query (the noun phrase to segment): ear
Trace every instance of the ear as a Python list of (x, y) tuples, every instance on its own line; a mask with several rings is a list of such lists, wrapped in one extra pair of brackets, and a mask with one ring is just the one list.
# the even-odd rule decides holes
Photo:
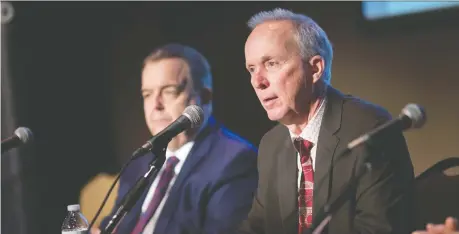
[(310, 64), (313, 79), (313, 83), (316, 83), (322, 76), (324, 72), (325, 66), (325, 62), (323, 58), (319, 55), (314, 55), (316, 56), (311, 57), (309, 61), (309, 66)]
[(210, 103), (212, 100), (212, 90), (208, 89), (210, 88), (202, 88), (200, 93), (201, 105), (205, 105)]

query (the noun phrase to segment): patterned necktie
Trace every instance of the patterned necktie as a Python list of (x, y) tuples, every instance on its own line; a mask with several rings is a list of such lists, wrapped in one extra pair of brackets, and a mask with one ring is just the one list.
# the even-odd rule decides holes
[(136, 225), (131, 234), (137, 234), (141, 233), (151, 218), (161, 202), (168, 188), (171, 179), (175, 176), (174, 169), (179, 160), (177, 157), (173, 156), (167, 159), (166, 166), (162, 173), (155, 190), (153, 197), (148, 206), (148, 207), (144, 213), (142, 213)]
[(312, 222), (313, 195), (314, 173), (312, 164), (311, 151), (313, 144), (309, 141), (299, 138), (295, 140), (295, 146), (300, 156), (300, 160), (302, 167), (302, 173), (299, 191), (298, 201), (299, 209), (299, 232), (300, 234), (307, 228), (311, 226)]

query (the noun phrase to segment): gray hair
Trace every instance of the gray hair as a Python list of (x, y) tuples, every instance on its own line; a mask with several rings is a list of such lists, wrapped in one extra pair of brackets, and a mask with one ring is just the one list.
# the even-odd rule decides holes
[(332, 46), (324, 30), (313, 20), (309, 17), (302, 14), (296, 14), (291, 11), (279, 8), (269, 11), (263, 11), (256, 14), (251, 17), (247, 24), (249, 28), (253, 30), (258, 25), (268, 21), (281, 21), (286, 20), (290, 21), (295, 25), (296, 33), (295, 38), (298, 44), (302, 58), (305, 62), (315, 55), (320, 55), (325, 61), (325, 69), (322, 78), (327, 84), (330, 84), (331, 76), (331, 71), (333, 55), (333, 51)]

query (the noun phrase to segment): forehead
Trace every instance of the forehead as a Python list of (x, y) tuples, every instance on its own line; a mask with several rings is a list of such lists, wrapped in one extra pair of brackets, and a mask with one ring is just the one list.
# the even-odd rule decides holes
[(292, 22), (286, 20), (284, 21), (268, 21), (261, 24), (254, 28), (247, 40), (245, 46), (245, 52), (247, 60), (255, 59), (258, 57), (270, 55), (272, 53), (289, 52), (292, 48), (294, 36), (294, 26)]
[(144, 68), (142, 71), (142, 87), (149, 88), (159, 87), (167, 85), (181, 84), (181, 83), (190, 78), (190, 70), (188, 64), (183, 59), (177, 58), (168, 58), (146, 63)]

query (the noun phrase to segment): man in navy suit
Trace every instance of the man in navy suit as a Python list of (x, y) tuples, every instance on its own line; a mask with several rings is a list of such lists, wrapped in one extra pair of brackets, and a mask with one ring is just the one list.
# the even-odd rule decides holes
[[(195, 49), (178, 44), (169, 44), (155, 50), (145, 59), (142, 74), (142, 93), (146, 123), (153, 136), (165, 128), (180, 116), (186, 107), (193, 104), (198, 105), (204, 110), (205, 119), (200, 129), (179, 133), (168, 145), (165, 163), (155, 179), (142, 197), (125, 217), (116, 229), (116, 233), (174, 234), (183, 233), (231, 233), (235, 227), (247, 217), (257, 185), (258, 177), (256, 165), (256, 148), (243, 139), (219, 125), (212, 116), (212, 78), (209, 65), (205, 58)], [(153, 156), (147, 155), (132, 162), (120, 178), (120, 185), (116, 205), (122, 199), (140, 177), (144, 175)], [(103, 220), (100, 229), (105, 228), (111, 215)], [(93, 230), (93, 234), (100, 230)]]

